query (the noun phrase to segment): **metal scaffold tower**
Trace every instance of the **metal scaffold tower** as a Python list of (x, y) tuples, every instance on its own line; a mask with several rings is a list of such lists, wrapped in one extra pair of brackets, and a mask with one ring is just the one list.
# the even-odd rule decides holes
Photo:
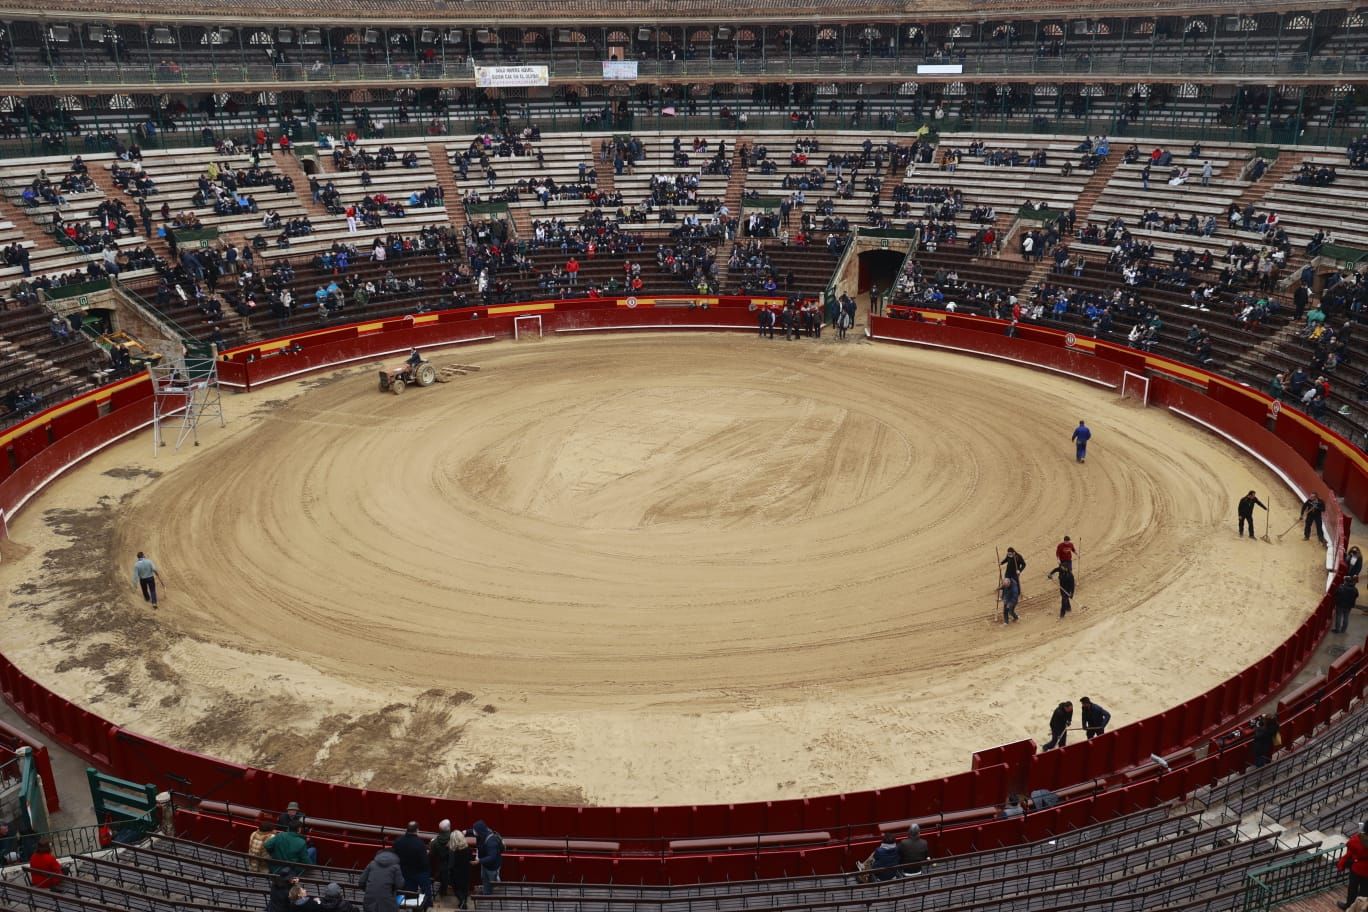
[(176, 432), (175, 449), (179, 449), (186, 439), (191, 439), (198, 446), (198, 425), (203, 418), (217, 418), (222, 428), (225, 424), (217, 366), (217, 347), (211, 344), (186, 341), (181, 358), (147, 366), (154, 390), (153, 412), (154, 453), (167, 444), (163, 431), (174, 428)]

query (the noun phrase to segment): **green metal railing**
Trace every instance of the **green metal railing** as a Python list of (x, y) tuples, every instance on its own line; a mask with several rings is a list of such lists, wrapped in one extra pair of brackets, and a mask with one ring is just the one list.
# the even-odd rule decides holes
[(138, 784), (102, 773), (93, 768), (87, 768), (88, 783), (97, 820), (110, 821), (120, 826), (130, 822), (135, 823), (145, 819), (152, 820), (157, 812), (156, 787), (151, 784)]
[(21, 779), (20, 792), (21, 814), (29, 823), (35, 831), (46, 831), (49, 826), (47, 804), (42, 779), (38, 774), (37, 765), (32, 762), (31, 751), (26, 758), (21, 756)]
[(1343, 876), (1336, 870), (1336, 860), (1343, 850), (1337, 847), (1321, 849), (1280, 862), (1251, 870), (1246, 877), (1243, 912), (1268, 912), (1278, 906), (1303, 897), (1327, 891), (1341, 882)]
[[(95, 851), (104, 847), (101, 843), (101, 825), (93, 824), (49, 831), (23, 837), (25, 847), (35, 844), (39, 837), (45, 837), (51, 844), (54, 855), (63, 857)], [(142, 817), (110, 824), (110, 837), (124, 843), (138, 843), (156, 830), (155, 819), (151, 813)]]

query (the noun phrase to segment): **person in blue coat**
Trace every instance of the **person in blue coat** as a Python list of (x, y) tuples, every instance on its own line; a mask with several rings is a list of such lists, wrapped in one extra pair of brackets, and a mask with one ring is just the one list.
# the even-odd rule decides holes
[(1076, 461), (1079, 463), (1084, 463), (1086, 458), (1086, 453), (1088, 442), (1091, 437), (1091, 432), (1083, 420), (1080, 420), (1071, 437), (1075, 444), (1076, 448)]
[(481, 872), (482, 887), (484, 895), (492, 895), (500, 877), (504, 844), (502, 837), (482, 820), (478, 820), (473, 826), (471, 833), (476, 839), (476, 850)]
[(882, 881), (890, 880), (898, 875), (898, 867), (901, 863), (900, 855), (898, 851), (896, 837), (890, 833), (884, 836), (881, 844), (873, 853), (871, 865), (875, 879)]

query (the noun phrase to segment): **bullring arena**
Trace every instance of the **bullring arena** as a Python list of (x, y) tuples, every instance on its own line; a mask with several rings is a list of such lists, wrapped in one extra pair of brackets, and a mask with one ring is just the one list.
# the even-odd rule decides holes
[[(1145, 717), (1198, 695), (1288, 638), (1325, 585), (1318, 549), (1297, 539), (1274, 546), (1233, 536), (1234, 500), (1257, 488), (1284, 530), (1300, 506), (1277, 478), (1231, 445), (1164, 412), (1066, 377), (938, 352), (827, 339), (795, 345), (746, 335), (551, 339), (458, 350), (480, 372), (399, 398), (375, 392), (373, 363), (229, 398), (227, 429), (206, 429), (201, 447), (155, 452), (143, 434), (104, 452), (53, 487), (9, 532), (27, 556), (2, 567), (11, 598), (5, 626), (36, 648), (12, 656), (49, 685), (137, 730), (181, 746), (286, 773), (366, 786), (490, 800), (609, 804), (698, 804), (856, 791), (960, 773), (974, 749), (1042, 736), (1055, 703), (1089, 693), (1121, 720)], [(1010, 544), (1029, 558), (1021, 623), (1004, 629), (996, 605), (995, 550)], [(1065, 533), (1081, 545), (1079, 608), (1059, 621), (1052, 546)], [(161, 610), (151, 612), (125, 578), (136, 550), (154, 554), (166, 579)], [(1088, 418), (1096, 436), (1090, 461), (1076, 465), (1068, 439), (1076, 415)], [(108, 632), (82, 630), (97, 610)]]
[[(1368, 621), (1359, 547), (1368, 506), (1368, 12), (1335, 0), (1312, 9), (1279, 0), (1080, 4), (776, 0), (733, 3), (245, 0), (52, 0), (0, 15), (0, 911), (12, 912), (390, 912), (434, 907), (522, 912), (1331, 912), (1368, 895)], [(1022, 601), (1007, 624), (1003, 556), (1019, 551)], [(1071, 572), (1052, 576), (1064, 537), (1078, 547)], [(1091, 432), (1085, 460), (1071, 440), (1081, 421)], [(1236, 533), (1252, 491), (1253, 532)]]

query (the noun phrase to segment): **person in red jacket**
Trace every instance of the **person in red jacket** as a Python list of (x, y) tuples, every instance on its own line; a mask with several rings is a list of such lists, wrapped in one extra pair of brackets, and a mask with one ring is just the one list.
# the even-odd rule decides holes
[(35, 852), (29, 859), (29, 866), (32, 885), (37, 889), (57, 890), (61, 886), (63, 870), (61, 864), (52, 852), (49, 841), (45, 839), (40, 839), (37, 844)]
[(1368, 896), (1368, 821), (1359, 822), (1359, 832), (1350, 838), (1345, 847), (1346, 851), (1337, 864), (1338, 871), (1349, 870), (1349, 878), (1347, 900), (1336, 904), (1342, 910), (1347, 910), (1360, 895)]
[(1077, 548), (1072, 542), (1069, 536), (1065, 535), (1062, 541), (1056, 546), (1056, 557), (1058, 562), (1064, 569), (1072, 571), (1073, 558), (1078, 554)]

